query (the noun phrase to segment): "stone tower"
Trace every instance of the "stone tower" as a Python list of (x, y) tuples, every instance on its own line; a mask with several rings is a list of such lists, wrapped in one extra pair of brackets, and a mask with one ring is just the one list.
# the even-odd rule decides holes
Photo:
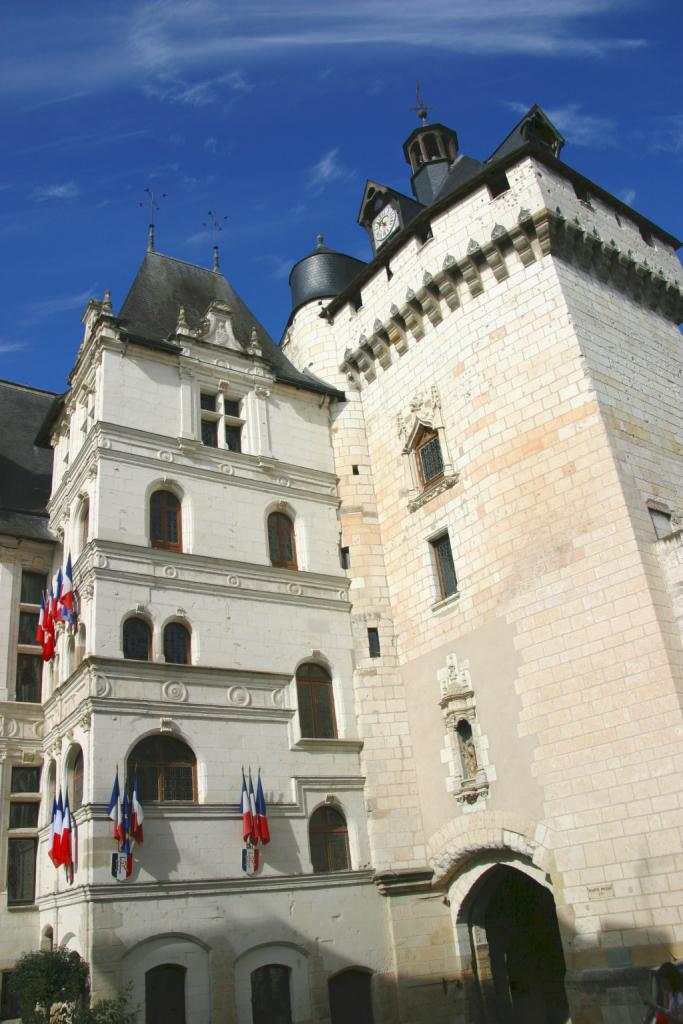
[[(454, 131), (422, 124), (405, 143), (417, 202), (370, 181), (363, 197), (377, 202), (360, 221), (370, 234), (375, 257), (332, 300), (300, 305), (291, 316), (282, 347), (294, 364), (346, 392), (347, 402), (332, 404), (332, 440), (340, 491), (341, 543), (348, 557), (356, 663), (354, 679), (373, 861), (389, 900), (398, 960), (429, 984), (443, 970), (446, 1003), (469, 1021), (566, 1021), (609, 1021), (614, 1010), (639, 1020), (645, 967), (683, 952), (680, 912), (681, 624), (680, 578), (683, 501), (680, 322), (683, 316), (678, 241), (559, 159), (563, 140), (541, 109), (534, 106), (486, 161), (461, 155)], [(415, 990), (402, 987), (401, 1006), (407, 1020)], [(420, 915), (420, 949), (408, 939)], [(379, 633), (379, 656), (372, 655), (372, 627)]]

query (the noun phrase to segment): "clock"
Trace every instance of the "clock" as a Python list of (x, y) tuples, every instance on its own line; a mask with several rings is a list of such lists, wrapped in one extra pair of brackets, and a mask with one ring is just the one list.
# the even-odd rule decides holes
[(379, 244), (385, 241), (398, 225), (398, 213), (395, 207), (388, 203), (372, 221), (372, 230), (375, 241)]

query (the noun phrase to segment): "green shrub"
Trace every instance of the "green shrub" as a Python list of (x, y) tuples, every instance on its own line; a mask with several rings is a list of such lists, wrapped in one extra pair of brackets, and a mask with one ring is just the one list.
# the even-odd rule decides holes
[(23, 1024), (44, 1024), (48, 1020), (51, 1007), (57, 1003), (73, 1004), (74, 1015), (78, 1014), (87, 1007), (89, 994), (89, 966), (76, 952), (58, 948), (52, 951), (47, 951), (27, 953), (19, 959), (10, 977), (10, 986), (18, 1001)]

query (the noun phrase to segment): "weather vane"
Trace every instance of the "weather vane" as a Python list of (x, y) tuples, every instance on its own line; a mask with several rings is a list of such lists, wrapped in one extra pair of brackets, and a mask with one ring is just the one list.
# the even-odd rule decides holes
[(208, 214), (211, 223), (203, 223), (203, 227), (207, 228), (211, 227), (213, 238), (213, 271), (219, 272), (220, 268), (219, 259), (219, 234), (222, 230), (222, 222), (228, 219), (228, 215), (221, 216), (215, 211), (209, 209)]
[(416, 85), (416, 106), (409, 108), (412, 111), (416, 112), (422, 124), (426, 124), (428, 113), (434, 108), (425, 106), (425, 102), (421, 91), (419, 81)]
[[(146, 186), (144, 189), (148, 197), (146, 201), (141, 201), (137, 204), (142, 208), (147, 204), (149, 207), (149, 226), (147, 252), (151, 252), (155, 251), (155, 212), (160, 209), (157, 201), (157, 197), (153, 190)], [(161, 193), (158, 198), (163, 199), (167, 198), (167, 193)]]

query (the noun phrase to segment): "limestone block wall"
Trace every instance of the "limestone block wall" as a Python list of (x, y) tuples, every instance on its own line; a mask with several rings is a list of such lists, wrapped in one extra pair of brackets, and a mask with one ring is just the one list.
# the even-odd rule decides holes
[[(345, 402), (333, 407), (330, 427), (341, 503), (339, 511), (339, 543), (350, 550), (351, 566), (349, 571), (355, 667), (354, 678), (355, 710), (359, 733), (364, 742), (362, 764), (367, 780), (366, 789), (373, 862), (377, 868), (423, 866), (425, 857), (424, 838), (415, 772), (415, 747), (409, 735), (404, 692), (398, 670), (395, 632), (387, 584), (382, 535), (378, 518), (374, 479), (361, 398), (357, 392), (348, 388)], [(299, 311), (282, 349), (301, 368), (308, 366), (323, 379), (343, 389), (346, 383), (338, 368), (334, 339), (330, 326), (319, 318), (319, 304), (313, 303)], [(378, 629), (381, 656), (370, 659), (367, 630), (371, 627)]]
[[(360, 389), (397, 653), (404, 672), (408, 735), (419, 740), (418, 790), (426, 827), (466, 814), (446, 791), (446, 767), (438, 761), (445, 731), (435, 689), (435, 670), (453, 652), (470, 663), (490, 779), (489, 800), (469, 813), (472, 829), (500, 807), (544, 823), (553, 853), (551, 870), (570, 963), (575, 968), (610, 963), (607, 950), (619, 947), (627, 964), (652, 957), (662, 935), (677, 944), (681, 926), (671, 904), (681, 840), (676, 810), (679, 740), (670, 723), (677, 680), (670, 600), (646, 563), (638, 531), (646, 525), (645, 490), (676, 491), (680, 462), (673, 466), (679, 428), (666, 415), (674, 389), (674, 334), (661, 314), (636, 312), (624, 292), (598, 281), (588, 265), (572, 270), (541, 234), (527, 233), (528, 248), (509, 246), (499, 261), (491, 254), (436, 302), (424, 295), (424, 273), (436, 276), (449, 253), (458, 262), (473, 242), (489, 239), (498, 223), (512, 237), (522, 207), (541, 230), (540, 211), (560, 204), (565, 218), (586, 217), (585, 231), (606, 231), (607, 210), (584, 207), (567, 184), (550, 196), (546, 172), (527, 159), (508, 172), (511, 190), (492, 201), (480, 190), (432, 222), (433, 238), (421, 247), (413, 239), (391, 261), (391, 281), (381, 267), (362, 290), (362, 309), (338, 311), (332, 329), (318, 328), (318, 342), (305, 345), (304, 329), (290, 345), (320, 373), (316, 348), (332, 332), (336, 354)], [(395, 418), (409, 424), (436, 389), (457, 482), (412, 512), (402, 482), (403, 439)], [(440, 606), (428, 540), (447, 528), (460, 584), (458, 599)], [(669, 280), (679, 271), (671, 248), (641, 238), (635, 261), (649, 260)], [(392, 330), (391, 302), (403, 310), (408, 287), (423, 300), (419, 323)], [(646, 406), (653, 414), (650, 443), (636, 429), (615, 431), (614, 418), (635, 423)], [(610, 349), (618, 408), (611, 413), (603, 360)], [(643, 361), (644, 392), (630, 395), (626, 378)], [(638, 229), (612, 220), (624, 233), (615, 242), (635, 250)], [(641, 482), (638, 503), (625, 492), (627, 475)], [(663, 427), (653, 407), (661, 379)], [(641, 508), (639, 528), (632, 509)]]
[(280, 963), (290, 967), (293, 1018), (300, 1024), (324, 1024), (329, 1021), (328, 979), (347, 967), (361, 967), (373, 972), (374, 1018), (382, 1024), (395, 1020), (395, 1004), (390, 982), (387, 954), (389, 943), (385, 904), (368, 877), (309, 880), (297, 890), (268, 880), (259, 887), (235, 882), (223, 892), (207, 890), (188, 893), (139, 890), (135, 899), (127, 898), (121, 887), (102, 893), (91, 905), (65, 905), (50, 911), (61, 936), (88, 935), (97, 999), (132, 983), (132, 1001), (144, 1019), (144, 973), (151, 967), (169, 960), (187, 966), (186, 1005), (189, 1022), (230, 1019), (239, 1024), (252, 1022), (250, 972), (263, 964)]

